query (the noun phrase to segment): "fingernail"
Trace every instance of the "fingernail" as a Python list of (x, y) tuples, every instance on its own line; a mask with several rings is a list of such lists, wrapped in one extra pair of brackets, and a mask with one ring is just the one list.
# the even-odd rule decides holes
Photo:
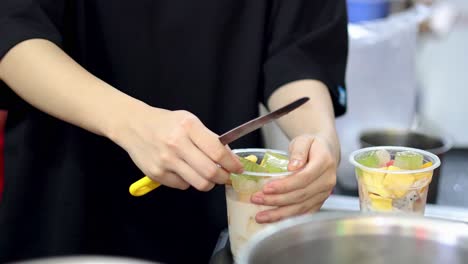
[(297, 167), (300, 166), (301, 162), (301, 161), (297, 159), (293, 159), (291, 162), (291, 166), (293, 167)]
[(257, 221), (262, 222), (266, 222), (270, 221), (270, 218), (268, 214), (269, 213), (265, 213), (261, 212), (263, 213), (258, 213), (257, 216)]
[(272, 185), (268, 185), (264, 187), (264, 193), (274, 193), (275, 191), (275, 187)]
[(253, 203), (259, 204), (263, 204), (264, 202), (264, 198), (260, 195), (253, 195), (251, 199)]

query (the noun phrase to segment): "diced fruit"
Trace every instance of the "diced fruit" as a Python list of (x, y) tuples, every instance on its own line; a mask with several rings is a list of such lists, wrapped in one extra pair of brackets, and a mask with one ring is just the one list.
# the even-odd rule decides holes
[(239, 158), (241, 162), (244, 167), (244, 171), (253, 172), (267, 172), (267, 169), (261, 166), (255, 162), (253, 162), (245, 158), (241, 157), (239, 157)]
[(421, 154), (413, 152), (414, 151), (403, 151), (401, 152), (397, 152), (395, 156), (395, 161), (394, 165), (402, 169), (410, 170), (414, 170), (419, 169), (422, 167), (423, 163), (423, 157)]
[(390, 198), (392, 197), (392, 193), (387, 190), (384, 186), (372, 186), (368, 185), (370, 186), (366, 186), (367, 190), (371, 193), (373, 193), (377, 194), (382, 197), (386, 198)]
[(377, 211), (384, 211), (384, 212), (393, 210), (392, 209), (392, 199), (382, 197), (374, 194), (370, 194), (369, 196), (373, 209)]
[(390, 153), (386, 150), (378, 150), (374, 151), (371, 151), (367, 153), (365, 153), (358, 157), (356, 159), (357, 162), (364, 166), (372, 168), (377, 168), (385, 166), (385, 164), (389, 162), (391, 159)]
[(256, 179), (251, 179), (257, 177), (249, 176), (245, 175), (231, 174), (232, 185), (236, 192), (240, 193), (244, 193), (251, 194), (256, 192), (259, 190), (258, 185)]
[(387, 167), (395, 165), (394, 164), (394, 160), (392, 160), (388, 161), (385, 165)]
[[(387, 173), (383, 181), (383, 185), (387, 188), (387, 190), (393, 193), (393, 195), (399, 198), (403, 197), (407, 192), (409, 189), (413, 184), (415, 180), (413, 175), (411, 174), (397, 174)], [(401, 169), (395, 166), (389, 166), (387, 170), (390, 171), (397, 171), (401, 170)]]
[(381, 150), (377, 150), (375, 154), (378, 158), (379, 162), (379, 167), (385, 166), (391, 159), (390, 153), (386, 150), (382, 149)]
[(405, 198), (410, 202), (414, 202), (420, 198), (418, 192), (413, 190), (413, 191), (408, 192)]
[(257, 163), (258, 159), (258, 157), (254, 155), (250, 155), (244, 158), (252, 162)]
[(433, 175), (433, 171), (429, 171), (429, 172), (420, 173), (416, 173), (413, 175), (415, 179), (415, 181), (418, 181), (423, 179), (428, 180), (430, 180), (431, 179)]
[(388, 167), (387, 170), (390, 171), (401, 171), (402, 169), (394, 165), (392, 165)]
[(379, 167), (379, 162), (380, 164), (379, 158), (376, 153), (376, 151), (371, 151), (367, 153), (365, 153), (357, 157), (356, 160), (358, 163), (364, 166), (372, 168), (376, 168)]
[(427, 168), (432, 166), (434, 164), (431, 162), (426, 162), (428, 163), (424, 163), (422, 166), (422, 168)]
[(260, 165), (260, 166), (264, 168), (270, 173), (274, 173), (287, 172), (288, 170), (287, 166), (288, 168), (289, 159), (288, 157), (280, 154), (267, 151), (264, 155), (263, 159)]
[(419, 190), (419, 194), (421, 197), (428, 188), (428, 185), (426, 185), (426, 186), (420, 189)]
[(392, 206), (398, 209), (402, 210), (408, 207), (408, 203), (404, 197), (403, 198), (395, 199), (392, 201)]
[(391, 192), (387, 191), (383, 183), (385, 175), (385, 173), (373, 172), (365, 171), (361, 171), (361, 179), (366, 188), (369, 192), (377, 194), (383, 197), (391, 197)]
[[(253, 176), (245, 174), (231, 174), (230, 178), (231, 178), (233, 188), (240, 193), (253, 193), (259, 190), (257, 182), (263, 178), (261, 177)], [(262, 167), (256, 163), (248, 159), (242, 157), (238, 157), (244, 167), (244, 171), (253, 172), (266, 172), (266, 169)]]

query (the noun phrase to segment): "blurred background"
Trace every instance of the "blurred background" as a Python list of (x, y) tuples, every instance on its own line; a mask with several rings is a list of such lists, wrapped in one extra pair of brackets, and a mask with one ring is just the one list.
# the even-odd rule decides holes
[[(349, 153), (361, 147), (375, 145), (401, 145), (425, 149), (437, 154), (442, 160), (442, 166), (434, 175), (428, 198), (428, 203), (456, 206), (468, 206), (468, 109), (465, 104), (468, 97), (468, 0), (441, 0), (437, 1), (407, 0), (348, 0), (349, 29), (350, 45), (347, 73), (348, 103), (348, 111), (346, 115), (337, 119), (337, 126), (342, 146), (342, 159), (338, 172), (338, 181), (335, 194), (357, 196), (357, 185), (353, 168), (348, 161)], [(286, 150), (288, 142), (282, 131), (273, 123), (263, 129), (268, 147)]]
[[(338, 183), (334, 193), (357, 196), (357, 186), (353, 169), (348, 162), (348, 156), (353, 150), (370, 145), (403, 145), (426, 149), (442, 157), (442, 167), (435, 173), (428, 202), (456, 206), (468, 206), (468, 163), (468, 109), (465, 105), (468, 95), (468, 0), (348, 0), (350, 49), (347, 74), (348, 100), (348, 114), (337, 119), (337, 125), (342, 146), (342, 161), (338, 171)], [(288, 142), (283, 133), (274, 123), (263, 128), (267, 147), (286, 150)], [(7, 113), (0, 110), (0, 194), (3, 186), (3, 128)]]

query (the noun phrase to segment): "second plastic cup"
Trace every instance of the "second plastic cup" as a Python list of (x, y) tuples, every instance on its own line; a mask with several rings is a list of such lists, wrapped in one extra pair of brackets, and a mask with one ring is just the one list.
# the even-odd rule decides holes
[[(232, 185), (226, 185), (226, 194), (228, 221), (229, 235), (231, 247), (231, 251), (235, 259), (238, 253), (241, 249), (252, 236), (267, 225), (265, 224), (258, 224), (255, 219), (257, 213), (266, 210), (274, 208), (270, 206), (257, 205), (250, 202), (251, 195), (262, 190), (264, 185), (274, 179), (278, 179), (289, 175), (291, 172), (268, 173), (264, 173), (245, 171), (242, 175), (242, 180), (238, 181), (233, 180)], [(287, 157), (287, 153), (281, 151), (265, 149), (238, 149), (232, 151), (237, 155), (243, 157), (247, 157), (254, 154), (261, 161), (267, 151), (273, 153), (280, 154)]]
[[(380, 147), (373, 147), (361, 149), (351, 153), (349, 160), (355, 167), (359, 191), (360, 208), (362, 212), (383, 212), (424, 214), (429, 183), (431, 182), (434, 169), (440, 166), (440, 159), (435, 155), (429, 152), (413, 148), (390, 146), (384, 146)], [(414, 169), (402, 169), (394, 165), (395, 157), (400, 153), (413, 153), (422, 158), (422, 166)], [(372, 167), (364, 163), (371, 163), (372, 155), (381, 156), (385, 156), (386, 162), (379, 167)], [(363, 160), (367, 160), (364, 162), (359, 162)]]

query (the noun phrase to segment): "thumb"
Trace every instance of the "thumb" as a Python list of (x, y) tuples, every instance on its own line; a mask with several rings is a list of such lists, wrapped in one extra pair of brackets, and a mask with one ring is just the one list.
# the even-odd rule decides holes
[(306, 136), (300, 136), (295, 138), (290, 144), (289, 148), (290, 156), (290, 160), (288, 166), (288, 171), (294, 171), (304, 167), (307, 162), (309, 158), (309, 152), (314, 140), (313, 136), (308, 135)]

